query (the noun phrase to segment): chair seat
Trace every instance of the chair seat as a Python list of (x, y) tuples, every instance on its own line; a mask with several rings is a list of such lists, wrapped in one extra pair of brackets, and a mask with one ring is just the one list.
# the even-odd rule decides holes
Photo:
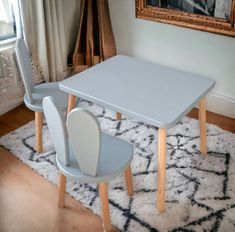
[(70, 149), (70, 165), (66, 166), (59, 160), (57, 155), (56, 158), (57, 164), (59, 168), (65, 175), (79, 180), (83, 182), (90, 183), (96, 183), (104, 181), (107, 181), (124, 172), (126, 168), (130, 165), (133, 155), (133, 146), (130, 144), (120, 139), (110, 135), (101, 132), (101, 149), (100, 158), (97, 175), (96, 176), (92, 176), (85, 174), (83, 174), (80, 170), (78, 163), (73, 154), (72, 149)]
[(59, 83), (58, 82), (54, 82), (50, 83), (44, 83), (34, 86), (34, 89), (32, 94), (34, 100), (31, 104), (26, 94), (24, 97), (24, 101), (27, 107), (32, 110), (35, 111), (39, 112), (43, 112), (42, 101), (44, 97), (49, 96), (50, 96), (57, 100), (59, 106), (63, 111), (67, 109), (68, 98), (68, 94), (60, 90), (59, 89)]

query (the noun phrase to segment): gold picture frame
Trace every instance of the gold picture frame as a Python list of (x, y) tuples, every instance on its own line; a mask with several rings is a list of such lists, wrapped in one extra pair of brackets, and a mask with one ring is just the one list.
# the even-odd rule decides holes
[(235, 37), (235, 0), (232, 0), (231, 7), (230, 15), (228, 19), (229, 20), (217, 18), (210, 16), (206, 16), (199, 14), (191, 13), (183, 11), (148, 5), (146, 4), (146, 0), (136, 0), (136, 17), (138, 18), (164, 23), (185, 27), (208, 32), (229, 36)]

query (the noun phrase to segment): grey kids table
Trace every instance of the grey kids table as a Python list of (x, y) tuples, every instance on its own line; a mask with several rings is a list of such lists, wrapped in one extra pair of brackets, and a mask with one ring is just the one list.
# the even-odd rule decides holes
[(74, 106), (76, 96), (98, 104), (117, 112), (117, 119), (121, 119), (121, 113), (132, 117), (136, 119), (155, 126), (159, 128), (158, 133), (158, 181), (157, 206), (160, 212), (165, 210), (165, 191), (166, 161), (166, 143), (167, 129), (173, 126), (184, 116), (199, 102), (200, 143), (200, 150), (202, 154), (207, 154), (206, 137), (206, 118), (205, 95), (215, 86), (215, 81), (205, 77), (150, 63), (126, 56), (122, 55), (118, 55), (92, 67), (61, 82), (60, 89), (70, 94), (68, 108), (70, 111)]

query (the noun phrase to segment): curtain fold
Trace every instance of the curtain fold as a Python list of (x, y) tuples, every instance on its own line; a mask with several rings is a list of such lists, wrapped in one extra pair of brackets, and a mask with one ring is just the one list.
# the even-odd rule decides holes
[(12, 9), (12, 5), (11, 1), (7, 0), (0, 0), (0, 21), (3, 21), (7, 23), (12, 24), (14, 21)]
[(67, 53), (65, 37), (64, 26), (64, 20), (63, 13), (62, 0), (38, 0), (34, 1), (30, 0), (20, 0), (21, 13), (24, 35), (27, 44), (32, 54), (33, 58), (37, 60), (43, 71), (44, 77), (46, 81), (62, 81), (67, 74)]

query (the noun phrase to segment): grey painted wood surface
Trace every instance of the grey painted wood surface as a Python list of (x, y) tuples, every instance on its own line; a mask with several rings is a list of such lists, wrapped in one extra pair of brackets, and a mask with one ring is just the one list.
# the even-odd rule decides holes
[(137, 59), (122, 55), (118, 55), (87, 70), (65, 80), (60, 83), (60, 89), (64, 91), (103, 106), (130, 116), (134, 118), (162, 128), (169, 128), (175, 124), (203, 97), (214, 87), (215, 81), (209, 78), (170, 68), (163, 66), (142, 61)]
[[(90, 122), (84, 118), (82, 120), (80, 113), (86, 113), (82, 115), (89, 118), (92, 114), (86, 110), (79, 109), (75, 109), (70, 112), (67, 119), (67, 128), (65, 123), (65, 119), (57, 101), (51, 97), (47, 97), (43, 99), (43, 107), (50, 134), (57, 153), (56, 158), (58, 168), (68, 177), (78, 179), (83, 182), (93, 183), (97, 183), (110, 180), (124, 172), (131, 162), (133, 157), (133, 146), (129, 143), (119, 138), (101, 132), (97, 121), (93, 115), (92, 118), (97, 124), (96, 132), (94, 134), (94, 125), (90, 126)], [(97, 141), (99, 144), (98, 147), (98, 154), (92, 154), (93, 150), (92, 146), (96, 146)], [(97, 137), (98, 132), (98, 141), (97, 138), (93, 139), (90, 137), (94, 136)], [(90, 149), (84, 149), (84, 147), (89, 145)], [(88, 133), (90, 138), (89, 138), (83, 134)], [(82, 128), (80, 123), (84, 123), (84, 127)], [(94, 168), (95, 170), (91, 172), (90, 168)], [(87, 142), (83, 140), (87, 138)], [(85, 155), (84, 152), (88, 152)], [(81, 157), (86, 156), (88, 157)]]
[(44, 83), (38, 85), (34, 85), (33, 80), (32, 64), (31, 63), (29, 52), (23, 39), (17, 39), (15, 49), (17, 61), (20, 71), (23, 82), (24, 83), (25, 91), (24, 101), (27, 107), (32, 110), (35, 111), (39, 112), (43, 112), (42, 101), (44, 97), (49, 96), (50, 96), (56, 99), (61, 109), (65, 110), (67, 109), (68, 95), (60, 90), (58, 82)]
[(92, 176), (96, 176), (99, 164), (100, 154), (101, 136), (101, 131), (99, 123), (95, 116), (92, 113), (85, 109), (79, 108), (75, 108), (68, 114), (67, 119), (67, 127), (68, 133), (70, 140), (74, 153), (74, 155), (78, 162), (82, 173)]

